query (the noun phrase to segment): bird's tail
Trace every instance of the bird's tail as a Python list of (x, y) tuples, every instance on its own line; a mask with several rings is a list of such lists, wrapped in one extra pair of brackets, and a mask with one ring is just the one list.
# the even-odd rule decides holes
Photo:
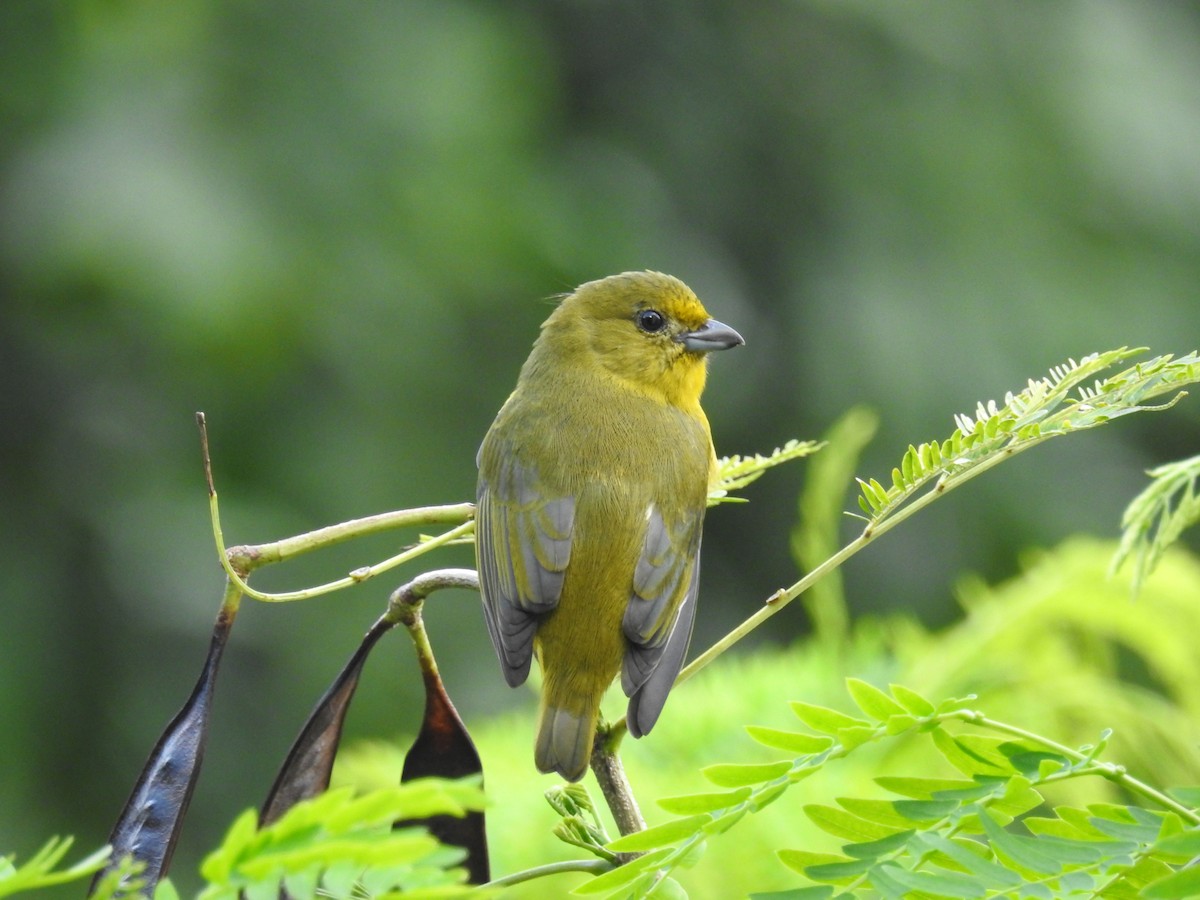
[(596, 727), (596, 709), (591, 709), (579, 715), (562, 707), (543, 704), (541, 711), (535, 747), (535, 762), (538, 770), (544, 773), (556, 772), (568, 781), (575, 782), (580, 781), (588, 769)]

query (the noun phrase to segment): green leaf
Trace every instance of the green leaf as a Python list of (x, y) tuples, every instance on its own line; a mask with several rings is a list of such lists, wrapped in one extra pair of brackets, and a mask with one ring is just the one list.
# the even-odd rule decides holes
[(1042, 751), (1024, 749), (1019, 752), (1009, 755), (1009, 761), (1015, 769), (1023, 775), (1028, 777), (1043, 776), (1071, 767), (1070, 761), (1061, 755)]
[(886, 900), (901, 900), (907, 896), (909, 892), (907, 888), (892, 878), (887, 868), (880, 866), (872, 868), (868, 874), (868, 879), (871, 885), (877, 889)]
[(68, 852), (75, 839), (71, 837), (53, 837), (41, 846), (25, 863), (18, 867), (13, 864), (13, 857), (0, 857), (0, 897), (21, 892), (62, 884), (81, 879), (98, 871), (108, 862), (110, 850), (106, 847), (94, 852), (82, 860), (62, 870), (54, 870)]
[(763, 783), (788, 774), (793, 764), (787, 760), (777, 762), (761, 764), (716, 764), (702, 769), (701, 774), (711, 782), (720, 787), (733, 788)]
[(673, 852), (671, 848), (664, 848), (633, 860), (595, 877), (575, 887), (570, 893), (577, 895), (603, 894), (612, 893), (621, 888), (632, 884), (639, 879), (645, 877)]
[(881, 506), (887, 505), (889, 501), (889, 497), (887, 489), (879, 482), (873, 478), (868, 481), (869, 487)]
[(782, 849), (775, 853), (785, 865), (798, 872), (803, 873), (810, 866), (849, 862), (846, 857), (834, 854), (813, 852), (804, 850)]
[(1071, 807), (1060, 806), (1055, 808), (1056, 815), (1082, 833), (1080, 837), (1092, 837), (1096, 839), (1109, 839), (1107, 835), (1095, 828), (1091, 823), (1092, 816), (1088, 810)]
[(839, 808), (816, 804), (812, 804), (802, 807), (805, 813), (815, 825), (830, 834), (854, 842), (872, 841), (887, 837), (903, 829), (883, 825), (869, 821)]
[(859, 726), (869, 727), (871, 723), (853, 717), (832, 709), (799, 701), (793, 701), (790, 705), (794, 713), (807, 725), (817, 731), (837, 737), (841, 729)]
[(688, 895), (686, 891), (677, 881), (669, 877), (664, 878), (648, 893), (644, 896), (658, 900), (688, 900)]
[(606, 847), (614, 853), (641, 852), (668, 846), (695, 835), (714, 818), (709, 814), (698, 814), (674, 820), (617, 838)]
[(757, 726), (746, 726), (746, 730), (753, 739), (763, 745), (797, 754), (810, 754), (822, 752), (833, 744), (833, 740), (829, 737)]
[(833, 895), (833, 888), (826, 885), (821, 885), (801, 888), (796, 888), (779, 891), (751, 893), (748, 900), (829, 900)]
[(1121, 823), (1097, 817), (1093, 817), (1092, 822), (1093, 826), (1110, 837), (1120, 841), (1132, 841), (1142, 844), (1149, 844), (1155, 841), (1157, 834), (1157, 829), (1151, 826), (1136, 824)]
[(984, 810), (979, 810), (978, 817), (994, 850), (1022, 868), (1044, 875), (1058, 875), (1062, 870), (1062, 864), (1041, 847), (1038, 839), (1019, 836), (1006, 831)]
[(1030, 816), (1021, 820), (1026, 828), (1035, 835), (1057, 836), (1072, 839), (1080, 839), (1084, 837), (1083, 833), (1070, 824), (1059, 818), (1038, 817)]
[(955, 739), (964, 750), (975, 757), (981, 764), (990, 766), (995, 770), (995, 774), (1011, 774), (1017, 772), (1010, 759), (1010, 754), (1022, 752), (1025, 748), (1009, 740), (978, 734), (958, 734)]
[(708, 842), (704, 838), (689, 842), (676, 850), (671, 858), (666, 861), (672, 865), (685, 868), (693, 868), (707, 852)]
[(963, 773), (970, 776), (979, 774), (988, 775), (1006, 774), (1012, 769), (1005, 759), (1001, 765), (994, 762), (991, 755), (980, 751), (983, 747), (967, 739), (977, 736), (965, 735), (961, 737), (954, 737), (940, 727), (931, 732), (933, 743), (950, 764)]
[[(936, 792), (933, 799), (938, 800), (954, 800), (958, 802), (967, 802), (987, 798), (992, 798), (1002, 795), (1005, 789), (1007, 782), (1006, 778), (987, 775), (976, 775), (971, 786), (958, 789), (951, 789)], [(1005, 822), (1012, 817), (1004, 817)]]
[(824, 761), (816, 764), (811, 763), (794, 768), (787, 774), (787, 779), (790, 784), (794, 784), (806, 779), (819, 771)]
[(967, 789), (976, 790), (980, 787), (976, 782), (968, 780), (893, 776), (880, 776), (873, 779), (876, 784), (890, 792), (914, 799), (935, 799), (935, 795)]
[(896, 812), (909, 821), (919, 823), (932, 823), (948, 816), (962, 804), (952, 800), (897, 800), (892, 805)]
[(657, 803), (664, 811), (677, 815), (691, 815), (710, 812), (735, 806), (749, 798), (752, 793), (751, 787), (743, 787), (730, 791), (684, 795), (659, 799)]
[(1163, 814), (1160, 830), (1157, 839), (1159, 843), (1168, 838), (1185, 833), (1189, 829), (1189, 825), (1185, 824), (1177, 813), (1170, 811)]
[(739, 821), (750, 811), (747, 805), (733, 809), (716, 818), (702, 828), (703, 832), (710, 835), (719, 834), (725, 832)]
[[(1112, 842), (1101, 832), (1088, 825), (1082, 829), (1062, 818), (1049, 818), (1029, 816), (1022, 819), (1022, 823), (1032, 834), (1076, 840), (1107, 842), (1114, 848), (1113, 852), (1131, 852), (1136, 849), (1136, 844), (1129, 842)], [(1115, 850), (1119, 847), (1124, 849)]]
[(1200, 828), (1194, 828), (1189, 830), (1160, 839), (1154, 846), (1155, 851), (1173, 855), (1176, 854), (1189, 857), (1200, 857)]
[(1200, 808), (1200, 786), (1189, 786), (1185, 787), (1177, 787), (1169, 789), (1168, 793), (1178, 801), (1194, 809)]
[(764, 787), (755, 792), (753, 796), (746, 804), (750, 810), (757, 812), (776, 800), (794, 783), (790, 779), (781, 783)]
[(960, 898), (980, 898), (987, 896), (987, 890), (971, 878), (945, 870), (935, 869), (923, 871), (911, 871), (889, 862), (881, 867), (891, 879), (903, 887), (937, 897)]
[(894, 736), (910, 730), (916, 727), (920, 723), (919, 719), (909, 714), (897, 714), (888, 718), (885, 724), (886, 733), (890, 736)]
[(865, 681), (855, 678), (846, 678), (846, 684), (849, 692), (856, 705), (868, 716), (880, 722), (884, 722), (894, 715), (903, 714), (907, 711), (883, 691)]
[(1139, 889), (1165, 878), (1172, 874), (1175, 870), (1158, 859), (1150, 857), (1140, 857), (1131, 866), (1126, 863), (1120, 864), (1121, 885), (1129, 888), (1135, 892)]
[(1122, 847), (1122, 844), (1115, 842), (1099, 842), (1047, 836), (1036, 838), (1021, 838), (1028, 841), (1061, 862), (1071, 865), (1087, 866), (1098, 862), (1109, 856), (1112, 849)]
[(878, 728), (867, 725), (862, 725), (839, 729), (837, 736), (838, 740), (843, 746), (848, 751), (871, 741), (880, 736)]
[(1067, 896), (1078, 896), (1087, 892), (1091, 892), (1096, 886), (1096, 879), (1086, 870), (1073, 870), (1063, 874), (1058, 882), (1061, 893)]
[(819, 865), (815, 865), (803, 870), (806, 876), (815, 881), (838, 883), (843, 883), (854, 879), (870, 870), (873, 865), (873, 860), (865, 859)]
[(1018, 874), (940, 834), (933, 832), (925, 832), (915, 836), (914, 843), (926, 852), (936, 852), (962, 867), (984, 886), (995, 889), (1003, 889), (1018, 886), (1025, 880)]
[(941, 715), (945, 715), (957, 711), (968, 709), (978, 697), (974, 694), (970, 694), (960, 698), (948, 698), (938, 703), (936, 707), (936, 714)]
[(1096, 803), (1087, 805), (1087, 810), (1094, 817), (1098, 817), (1116, 822), (1132, 824), (1137, 824), (1139, 819), (1135, 817), (1131, 808), (1122, 805), (1107, 803)]
[(990, 808), (994, 811), (998, 811), (1011, 816), (1017, 817), (1028, 811), (1041, 805), (1045, 801), (1040, 793), (1033, 788), (1028, 778), (1018, 775), (1013, 777), (1007, 782), (1003, 796), (994, 802)]
[(844, 797), (838, 797), (836, 802), (848, 811), (860, 817), (880, 824), (898, 829), (908, 829), (912, 825), (912, 820), (896, 810), (893, 801)]
[(1135, 841), (1141, 843), (1152, 843), (1157, 841), (1162, 822), (1161, 815), (1134, 807), (1124, 807), (1111, 804), (1092, 804), (1087, 807), (1094, 814), (1089, 821), (1093, 827), (1111, 837), (1121, 840)]
[[(209, 854), (203, 861), (200, 868), (201, 874), (207, 881), (218, 884), (227, 883), (235, 865), (244, 850), (257, 835), (258, 812), (253, 809), (245, 809), (233, 822), (220, 846)], [(325, 805), (330, 793), (309, 802), (308, 808), (312, 811), (318, 804)], [(293, 809), (293, 816), (299, 817), (304, 811)]]
[(916, 448), (910, 445), (903, 457), (901, 463), (901, 481), (902, 485), (910, 485), (919, 472), (921, 463), (919, 454)]
[(767, 469), (795, 459), (810, 455), (821, 449), (825, 444), (814, 441), (789, 440), (782, 448), (777, 448), (770, 454), (766, 456), (758, 454), (748, 457), (737, 455), (718, 459), (718, 486), (709, 493), (709, 506), (741, 498), (727, 497), (728, 492), (740, 489), (758, 479)]
[(867, 482), (860, 478), (855, 478), (861, 490), (859, 499), (860, 505), (869, 514), (873, 515), (875, 511), (886, 504), (886, 493), (881, 497), (873, 484)]
[(877, 840), (843, 845), (842, 850), (846, 855), (854, 859), (865, 859), (874, 860), (881, 856), (893, 854), (903, 848), (914, 834), (914, 830), (906, 830)]
[(1182, 900), (1182, 898), (1193, 898), (1200, 894), (1200, 867), (1188, 867), (1174, 873), (1143, 888), (1141, 896), (1150, 900)]

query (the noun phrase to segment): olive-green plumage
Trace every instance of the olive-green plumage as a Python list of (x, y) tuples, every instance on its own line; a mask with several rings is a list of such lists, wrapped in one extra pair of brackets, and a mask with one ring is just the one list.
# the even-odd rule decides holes
[(477, 552), (486, 623), (508, 684), (523, 683), (535, 653), (544, 675), (535, 760), (538, 769), (578, 781), (587, 770), (601, 697), (619, 671), (629, 702), (627, 721), (631, 734), (639, 738), (653, 727), (686, 654), (696, 603), (702, 523), (715, 460), (708, 423), (699, 403), (706, 376), (706, 353), (743, 343), (736, 331), (710, 318), (690, 288), (669, 275), (636, 271), (585, 284), (564, 299), (546, 321), (513, 391), (484, 439), (478, 455)]

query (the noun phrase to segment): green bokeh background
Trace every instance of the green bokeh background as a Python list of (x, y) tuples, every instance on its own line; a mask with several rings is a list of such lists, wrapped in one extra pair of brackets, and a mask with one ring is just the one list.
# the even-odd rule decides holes
[[(256, 543), (372, 512), (471, 498), (475, 451), (557, 293), (610, 272), (649, 267), (680, 275), (748, 344), (714, 361), (706, 403), (720, 453), (765, 451), (791, 437), (814, 438), (853, 403), (878, 409), (883, 427), (861, 471), (883, 477), (909, 443), (947, 435), (952, 419), (1069, 357), (1128, 344), (1184, 353), (1200, 342), (1200, 8), (1171, 2), (884, 3), (855, 0), (740, 3), (537, 2), (43, 2), (3, 0), (0, 20), (0, 849), (26, 856), (51, 833), (75, 833), (85, 848), (101, 844), (150, 746), (197, 676), (220, 593), (192, 412), (207, 411), (228, 539)], [(1190, 400), (1170, 414), (1047, 447), (976, 483), (854, 561), (846, 585), (857, 614), (904, 608), (935, 625), (953, 617), (952, 580), (968, 569), (996, 579), (1013, 573), (1017, 552), (1081, 530), (1110, 536), (1148, 466), (1198, 452), (1200, 407)], [(225, 660), (207, 761), (176, 862), (187, 872), (240, 808), (259, 802), (304, 715), (386, 601), (387, 579), (330, 598), (284, 606), (247, 605)], [(777, 470), (709, 518), (697, 645), (710, 643), (798, 573), (787, 549), (803, 465)], [(468, 723), (533, 701), (502, 686), (472, 595), (433, 602), (428, 621), (447, 681)], [(350, 736), (391, 736), (415, 727), (419, 700), (410, 649), (398, 639), (376, 652), (347, 726)], [(298, 587), (383, 558), (412, 534), (359, 543), (263, 576), (262, 587)], [(800, 609), (774, 619), (760, 640), (782, 645), (808, 628)], [(437, 559), (469, 566), (467, 547)]]

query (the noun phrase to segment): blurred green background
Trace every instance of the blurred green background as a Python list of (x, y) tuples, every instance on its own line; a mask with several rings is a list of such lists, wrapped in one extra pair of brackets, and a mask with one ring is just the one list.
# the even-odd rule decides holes
[[(861, 474), (885, 476), (908, 443), (947, 436), (953, 419), (1069, 357), (1128, 344), (1184, 353), (1200, 342), (1200, 7), (1166, 2), (891, 3), (817, 0), (749, 3), (529, 2), (42, 2), (3, 0), (0, 24), (0, 850), (27, 855), (51, 833), (75, 833), (85, 848), (101, 844), (149, 749), (198, 674), (221, 591), (192, 412), (207, 411), (228, 540), (258, 543), (371, 512), (471, 498), (476, 445), (511, 387), (553, 294), (612, 272), (646, 267), (678, 274), (748, 345), (715, 361), (706, 402), (719, 453), (766, 451), (792, 437), (815, 438), (849, 405), (868, 404), (883, 420)], [(1200, 408), (1192, 399), (1174, 411), (1051, 445), (979, 481), (856, 559), (845, 575), (855, 613), (908, 609), (931, 625), (953, 619), (952, 582), (968, 569), (995, 580), (1015, 572), (1017, 552), (1081, 531), (1110, 536), (1148, 466), (1197, 452)], [(302, 718), (386, 601), (388, 579), (307, 604), (245, 606), (225, 660), (207, 761), (175, 864), (186, 874), (240, 808), (259, 802)], [(775, 471), (709, 518), (697, 645), (706, 646), (798, 573), (787, 549), (804, 464)], [(502, 685), (472, 595), (438, 597), (427, 618), (450, 687), (468, 723), (534, 702)], [(416, 727), (418, 695), (411, 653), (402, 638), (376, 651), (347, 727), (351, 736), (387, 736)], [(263, 575), (260, 587), (298, 587), (380, 559), (414, 536), (390, 535)], [(808, 629), (798, 606), (755, 639), (782, 646)], [(467, 547), (436, 559), (468, 566)]]

